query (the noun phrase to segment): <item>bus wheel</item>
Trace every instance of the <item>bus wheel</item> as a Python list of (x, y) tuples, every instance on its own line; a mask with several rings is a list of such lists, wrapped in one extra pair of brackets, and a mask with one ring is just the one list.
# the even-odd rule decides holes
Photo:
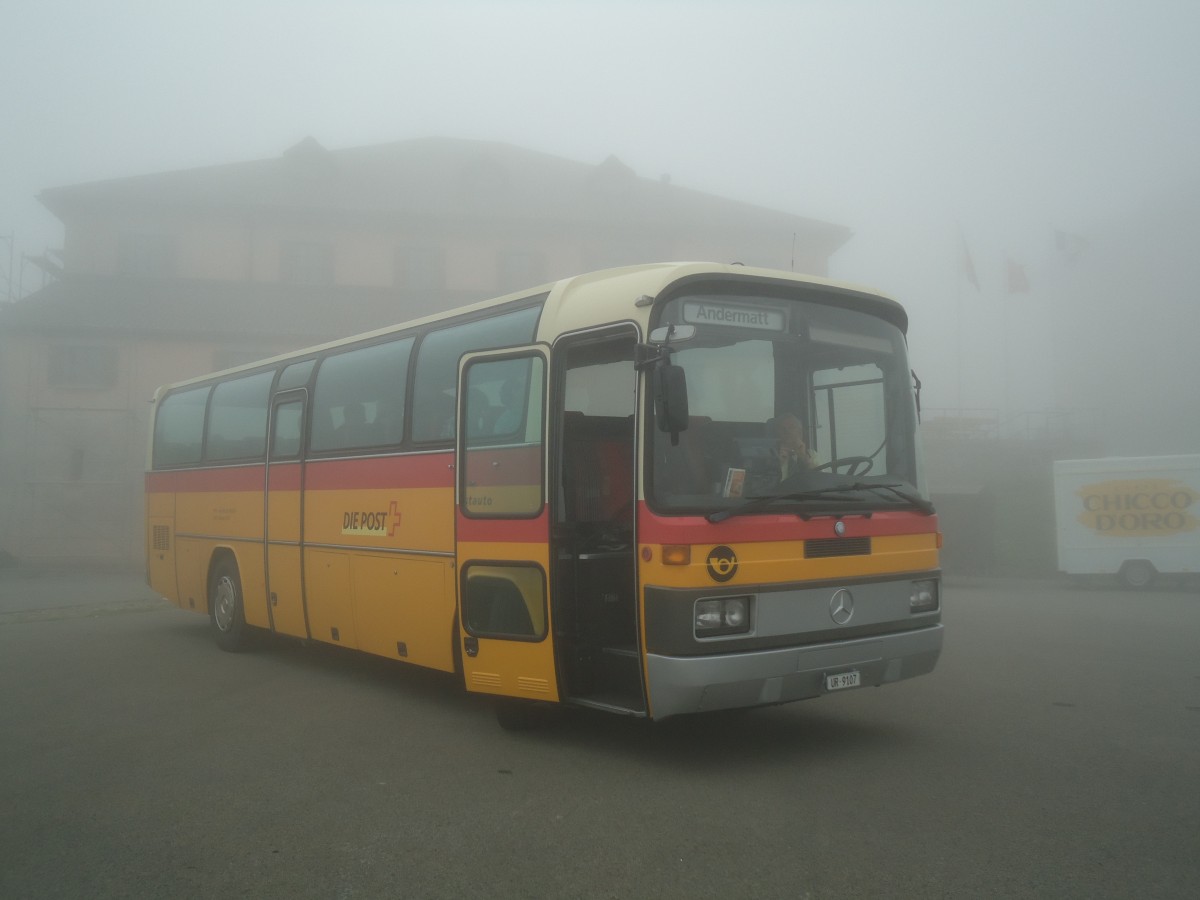
[(1139, 589), (1148, 587), (1155, 579), (1157, 572), (1153, 565), (1148, 560), (1131, 560), (1124, 562), (1118, 574), (1121, 583), (1130, 588)]
[(212, 573), (209, 590), (209, 602), (210, 622), (216, 643), (223, 651), (236, 652), (246, 649), (249, 644), (250, 630), (245, 621), (241, 584), (236, 564), (226, 557), (218, 562)]

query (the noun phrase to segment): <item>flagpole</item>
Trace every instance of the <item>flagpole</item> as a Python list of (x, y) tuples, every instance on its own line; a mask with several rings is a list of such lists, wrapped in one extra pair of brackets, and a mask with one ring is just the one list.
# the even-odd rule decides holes
[(963, 280), (970, 280), (978, 293), (979, 283), (961, 222), (957, 222), (957, 228), (959, 243), (959, 257), (956, 306), (957, 332), (957, 376), (958, 402), (960, 413), (965, 409), (964, 374), (963, 350), (964, 344), (963, 321)]
[(957, 364), (956, 368), (957, 380), (957, 403), (960, 417), (965, 407), (963, 387), (963, 343), (964, 339), (963, 328), (963, 286), (964, 276), (961, 272), (956, 280), (957, 289), (956, 294), (956, 327), (957, 337), (956, 344)]
[(1010, 294), (1001, 305), (1002, 325), (1002, 366), (1003, 388), (1005, 418), (1011, 422), (1013, 415), (1011, 398), (1009, 345), (1010, 341), (1009, 328), (1009, 321), (1010, 315), (1009, 304)]

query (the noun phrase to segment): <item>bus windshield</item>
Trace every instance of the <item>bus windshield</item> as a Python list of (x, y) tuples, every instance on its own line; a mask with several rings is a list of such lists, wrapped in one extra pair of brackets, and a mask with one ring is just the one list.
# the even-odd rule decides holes
[(658, 325), (693, 325), (695, 333), (671, 347), (670, 360), (685, 371), (688, 397), (688, 427), (674, 434), (661, 430), (649, 410), (650, 471), (648, 496), (653, 507), (661, 512), (715, 514), (795, 512), (799, 514), (847, 513), (899, 508), (929, 511), (928, 497), (921, 469), (914, 391), (903, 332), (895, 324), (871, 314), (842, 306), (784, 297), (706, 294), (673, 298), (664, 308)]

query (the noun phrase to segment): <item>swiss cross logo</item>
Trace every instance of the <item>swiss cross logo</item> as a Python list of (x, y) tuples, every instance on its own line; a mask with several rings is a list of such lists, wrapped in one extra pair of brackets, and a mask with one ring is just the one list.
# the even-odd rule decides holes
[(389, 520), (387, 530), (388, 537), (394, 536), (396, 529), (401, 525), (401, 514), (399, 510), (398, 501), (392, 500), (389, 505)]

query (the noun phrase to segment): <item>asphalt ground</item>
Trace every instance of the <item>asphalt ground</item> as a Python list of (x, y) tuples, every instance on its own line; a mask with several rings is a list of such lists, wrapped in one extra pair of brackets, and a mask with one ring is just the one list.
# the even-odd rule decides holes
[(251, 654), (225, 654), (213, 647), (204, 617), (172, 608), (145, 587), (139, 572), (0, 569), (0, 897), (932, 897), (1196, 897), (1200, 888), (1200, 594), (1169, 588), (1138, 593), (1051, 581), (947, 580), (946, 649), (932, 676), (765, 710), (648, 722), (580, 711), (554, 717), (538, 730), (513, 734), (497, 728), (486, 700), (465, 694), (451, 677), (334, 648), (269, 639)]

